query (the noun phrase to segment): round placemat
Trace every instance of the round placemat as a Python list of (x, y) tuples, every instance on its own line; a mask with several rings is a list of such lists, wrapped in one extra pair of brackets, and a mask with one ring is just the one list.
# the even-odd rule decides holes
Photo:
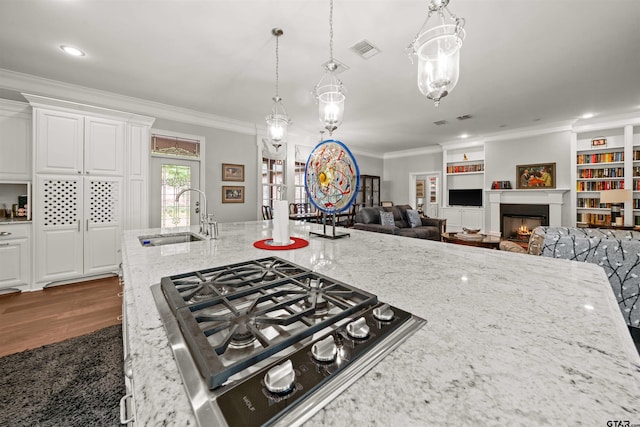
[(273, 245), (273, 239), (271, 238), (260, 240), (253, 243), (253, 246), (259, 249), (270, 250), (284, 250), (297, 249), (302, 248), (308, 246), (309, 242), (303, 238), (289, 237), (293, 242), (288, 245)]

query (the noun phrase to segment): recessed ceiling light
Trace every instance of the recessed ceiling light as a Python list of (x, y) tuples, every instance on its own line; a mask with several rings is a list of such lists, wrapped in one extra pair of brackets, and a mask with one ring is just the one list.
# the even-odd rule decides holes
[(466, 134), (462, 134), (461, 133), (460, 138), (464, 139), (469, 137), (469, 135), (465, 133)]
[(583, 120), (584, 119), (588, 119), (594, 117), (595, 114), (593, 113), (586, 113), (582, 115)]
[(61, 49), (66, 53), (70, 55), (78, 57), (81, 56), (85, 56), (85, 53), (79, 49), (71, 46), (65, 45), (61, 45), (60, 48)]

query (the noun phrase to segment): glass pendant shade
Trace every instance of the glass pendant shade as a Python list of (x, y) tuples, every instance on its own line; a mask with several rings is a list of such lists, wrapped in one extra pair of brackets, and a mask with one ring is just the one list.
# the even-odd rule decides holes
[(344, 112), (345, 100), (344, 89), (340, 80), (334, 74), (332, 67), (333, 64), (335, 70), (335, 64), (331, 63), (327, 65), (327, 71), (320, 81), (316, 86), (315, 92), (318, 105), (319, 120), (323, 123), (325, 128), (331, 133), (342, 123)]
[[(465, 36), (464, 26), (465, 20), (453, 14), (448, 8), (449, 0), (431, 0), (429, 4), (429, 11), (425, 21), (413, 40), (405, 50), (412, 62), (415, 55), (418, 59), (418, 86), (421, 93), (433, 101), (437, 108), (441, 99), (451, 93), (457, 84), (460, 70), (460, 52)], [(430, 16), (435, 14), (438, 18), (441, 24), (426, 30)], [(445, 24), (445, 12), (448, 13), (454, 24)]]
[(442, 25), (433, 28), (421, 34), (416, 42), (416, 54), (418, 58), (418, 85), (420, 92), (428, 98), (433, 100), (437, 107), (440, 99), (448, 95), (455, 87), (459, 79), (460, 57), (460, 50), (464, 37), (464, 30), (456, 30), (456, 25)]
[(290, 124), (290, 120), (286, 113), (279, 97), (273, 97), (274, 103), (271, 114), (265, 117), (266, 122), (268, 137), (271, 143), (279, 144), (287, 140), (288, 125)]

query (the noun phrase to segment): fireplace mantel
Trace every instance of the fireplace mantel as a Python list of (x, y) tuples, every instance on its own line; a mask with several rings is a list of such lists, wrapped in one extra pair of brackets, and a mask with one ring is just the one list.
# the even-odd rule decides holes
[(489, 228), (491, 234), (500, 235), (500, 204), (505, 203), (528, 204), (549, 204), (549, 226), (561, 226), (562, 217), (563, 194), (571, 190), (567, 188), (546, 189), (542, 188), (540, 189), (514, 190), (513, 189), (491, 190), (485, 190), (488, 196), (485, 200), (489, 200), (489, 215), (490, 219)]

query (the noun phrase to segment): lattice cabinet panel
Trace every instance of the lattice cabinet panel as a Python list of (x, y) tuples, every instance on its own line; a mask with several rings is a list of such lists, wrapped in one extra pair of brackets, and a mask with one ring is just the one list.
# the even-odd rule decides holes
[(40, 183), (40, 213), (42, 217), (40, 222), (43, 227), (76, 226), (81, 219), (82, 208), (81, 203), (81, 181), (78, 179), (43, 179)]
[(88, 187), (88, 218), (91, 224), (101, 224), (116, 223), (120, 221), (119, 214), (120, 194), (120, 186), (118, 181), (100, 180), (90, 179)]

